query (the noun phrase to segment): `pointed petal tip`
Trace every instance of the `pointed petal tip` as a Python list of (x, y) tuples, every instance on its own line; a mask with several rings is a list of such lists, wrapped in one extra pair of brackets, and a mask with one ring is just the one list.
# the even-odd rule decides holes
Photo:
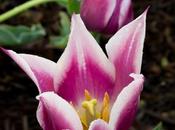
[(147, 14), (150, 8), (151, 8), (150, 4), (145, 10), (145, 11), (143, 12)]
[(135, 80), (140, 79), (144, 80), (144, 75), (142, 74), (131, 73), (129, 76), (133, 78)]
[(133, 84), (131, 83), (138, 84), (134, 86), (137, 87), (140, 92), (143, 90), (144, 76), (145, 75), (141, 74), (131, 73), (129, 76), (133, 78), (133, 82), (130, 83)]
[[(55, 89), (62, 97), (68, 101), (71, 101), (76, 104), (82, 99), (78, 97), (84, 97), (84, 91), (87, 87), (90, 92), (90, 93), (94, 93), (94, 97), (95, 96), (97, 96), (103, 99), (104, 94), (103, 92), (108, 91), (106, 90), (111, 91), (108, 93), (112, 93), (112, 87), (113, 85), (114, 87), (115, 75), (115, 69), (113, 65), (108, 59), (105, 54), (91, 34), (89, 33), (80, 17), (80, 15), (73, 14), (72, 16), (71, 29), (67, 46), (64, 52), (60, 58), (57, 63), (57, 69), (54, 78)], [(99, 92), (96, 92), (98, 89), (102, 89), (103, 87), (103, 91), (102, 92), (98, 91)], [(95, 93), (94, 91), (94, 87), (95, 89)], [(102, 86), (100, 87), (97, 86)], [(76, 91), (78, 90), (79, 92)]]
[(143, 13), (144, 14), (146, 15), (147, 14), (150, 7), (151, 6), (148, 6)]
[(73, 27), (74, 26), (78, 23), (82, 22), (82, 20), (79, 14), (72, 14), (71, 23), (72, 29)]
[(0, 47), (0, 51), (1, 51), (8, 55), (9, 53), (8, 52), (12, 50), (9, 50), (2, 47)]
[(46, 96), (46, 95), (50, 95), (55, 94), (54, 91), (49, 91), (47, 92), (40, 93), (40, 94), (36, 96), (37, 101), (38, 100), (40, 100), (40, 98)]
[(106, 49), (108, 56), (111, 61), (115, 66), (117, 74), (116, 72), (116, 74), (118, 78), (117, 84), (116, 91), (117, 92), (121, 91), (123, 87), (125, 87), (131, 80), (131, 78), (129, 76), (130, 73), (140, 73), (142, 62), (143, 47), (144, 43), (146, 26), (146, 17), (148, 9), (148, 7), (141, 15), (131, 22), (124, 26), (112, 37), (111, 38), (106, 45)]
[(141, 15), (141, 18), (142, 16), (144, 20), (146, 23), (146, 18), (149, 10), (150, 8), (150, 7), (149, 5)]
[(71, 22), (75, 21), (77, 17), (77, 15), (73, 13), (71, 18)]
[[(47, 103), (52, 101), (56, 98), (55, 97), (59, 96), (57, 94), (52, 91), (49, 91), (41, 93), (40, 94), (36, 96), (36, 98), (37, 100), (42, 102), (42, 103), (46, 102)], [(61, 98), (61, 97), (60, 96), (60, 98)]]
[(141, 19), (139, 20), (143, 19), (146, 23), (146, 19), (148, 11), (150, 7), (149, 5), (145, 10), (137, 19)]
[(53, 89), (53, 80), (52, 76), (54, 72), (55, 64), (55, 63), (49, 60), (42, 57), (41, 57), (34, 55), (18, 53), (14, 52), (16, 51), (6, 49), (2, 47), (0, 47), (0, 51), (4, 52), (7, 55), (16, 62), (19, 67), (31, 78), (38, 88), (39, 93), (46, 91), (54, 90)]
[(0, 50), (3, 51), (5, 49), (1, 47), (0, 46)]
[[(140, 91), (140, 92), (143, 90), (144, 76), (143, 74), (135, 74), (135, 73), (132, 73), (130, 74), (130, 77), (132, 77), (133, 78), (133, 82), (135, 82), (136, 84), (140, 84), (140, 85), (136, 85)], [(137, 82), (137, 83), (136, 82)]]
[(37, 95), (37, 96), (35, 97), (38, 101), (40, 97), (40, 95)]
[[(68, 44), (67, 48), (69, 45), (70, 44), (74, 43), (71, 41), (74, 39), (78, 39), (74, 37), (77, 36), (74, 34), (76, 34), (78, 30), (86, 30), (85, 26), (79, 14), (72, 14), (71, 21), (71, 30), (69, 36)], [(81, 36), (83, 34), (80, 33), (79, 35)]]
[[(0, 50), (6, 54), (10, 57), (24, 70), (34, 82), (38, 88), (39, 85), (37, 80), (30, 68), (29, 66), (22, 57), (19, 56), (15, 51), (6, 49), (2, 47), (0, 47)], [(40, 90), (39, 91), (40, 93)]]
[(80, 14), (77, 14), (73, 13), (72, 15), (72, 19), (80, 18)]

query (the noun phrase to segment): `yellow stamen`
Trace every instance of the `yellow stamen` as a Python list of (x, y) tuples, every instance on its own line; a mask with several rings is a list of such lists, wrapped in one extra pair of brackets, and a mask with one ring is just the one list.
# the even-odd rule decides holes
[(84, 96), (85, 94), (85, 98), (87, 101), (91, 100), (91, 96), (89, 92), (87, 92), (89, 91), (85, 89), (85, 93)]
[(107, 122), (109, 121), (110, 107), (110, 99), (108, 93), (106, 92), (104, 96), (102, 107), (101, 115), (101, 119), (102, 119)]
[[(79, 115), (83, 126), (83, 130), (88, 130), (89, 128), (90, 123), (94, 120), (98, 119), (98, 118), (103, 120), (107, 122), (109, 122), (110, 108), (110, 98), (107, 92), (104, 95), (103, 101), (102, 104), (98, 102), (98, 106), (97, 103), (97, 99), (93, 98), (92, 97), (88, 91), (89, 90), (85, 90), (84, 93), (85, 98), (83, 102), (82, 100), (82, 106), (84, 109), (80, 111)], [(72, 104), (71, 101), (70, 104)]]
[(85, 130), (85, 128), (88, 128), (87, 119), (86, 118), (86, 114), (82, 114), (80, 118), (83, 125), (83, 127), (84, 129), (82, 130)]
[(82, 107), (86, 109), (91, 115), (91, 116), (95, 116), (96, 112), (95, 114), (95, 107), (97, 103), (97, 100), (95, 99), (93, 99), (89, 101), (83, 101), (82, 103)]

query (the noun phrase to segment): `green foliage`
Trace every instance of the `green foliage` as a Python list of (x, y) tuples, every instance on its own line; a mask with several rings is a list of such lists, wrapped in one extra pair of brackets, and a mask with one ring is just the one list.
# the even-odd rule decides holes
[(161, 122), (152, 130), (163, 130), (163, 126)]
[(60, 20), (61, 27), (60, 31), (61, 35), (66, 35), (70, 33), (70, 20), (68, 16), (65, 12), (60, 12), (60, 14), (59, 12), (60, 18), (61, 22)]
[(58, 4), (66, 8), (69, 13), (69, 14), (78, 13), (79, 13), (80, 5), (80, 0), (55, 0)]
[(44, 36), (45, 36), (46, 33), (44, 29), (41, 25), (34, 25), (31, 27), (21, 26), (23, 25), (16, 26), (4, 25), (0, 25), (0, 45), (13, 46), (17, 45), (21, 45), (25, 44), (30, 43)]
[(79, 13), (80, 7), (80, 1), (78, 0), (68, 0), (68, 11), (70, 14), (75, 13)]
[[(10, 46), (17, 45), (21, 45), (29, 43), (45, 35), (45, 31), (41, 26), (37, 25), (38, 26), (35, 25), (30, 28), (24, 26), (20, 26), (14, 27), (16, 26), (1, 25), (0, 28), (0, 45), (6, 45)], [(0, 22), (2, 22), (24, 11), (35, 6), (46, 3), (51, 2), (55, 2), (60, 5), (66, 8), (68, 12), (70, 15), (74, 13), (79, 13), (80, 5), (80, 0), (31, 0), (24, 3), (0, 15)], [(61, 25), (60, 32), (60, 36), (55, 36), (50, 38), (51, 43), (56, 47), (63, 48), (66, 46), (68, 39), (68, 38), (70, 31), (70, 20), (66, 13), (61, 12), (60, 15), (61, 22), (60, 20)]]
[(79, 13), (80, 4), (80, 0), (30, 0), (26, 2), (2, 14), (0, 14), (0, 22), (2, 22), (9, 19), (9, 18), (14, 17), (14, 16), (27, 10), (28, 9), (33, 8), (31, 7), (37, 6), (41, 4), (43, 4), (51, 2), (55, 2), (60, 5), (66, 8), (67, 10), (70, 14), (75, 13)]
[(55, 0), (57, 3), (58, 4), (64, 7), (67, 7), (68, 1), (69, 0)]
[(54, 36), (50, 38), (50, 42), (53, 46), (58, 48), (63, 49), (66, 47), (68, 40), (68, 35), (64, 35), (66, 36)]
[[(65, 12), (62, 12), (58, 15), (60, 15), (61, 22), (60, 20), (61, 25), (60, 32), (60, 36), (52, 36), (50, 39), (51, 44), (55, 47), (61, 48), (62, 49), (66, 47), (68, 41), (70, 30), (70, 20), (68, 16)], [(56, 0), (59, 2), (57, 3), (64, 7), (66, 7), (67, 10), (69, 14), (78, 13), (79, 13), (80, 7), (80, 0)]]
[(50, 39), (50, 43), (55, 47), (62, 48), (62, 49), (66, 47), (67, 44), (70, 31), (70, 20), (67, 14), (63, 12), (60, 12), (60, 15), (59, 13), (61, 21), (60, 22), (61, 26), (59, 32), (60, 30), (60, 35), (58, 36), (52, 36)]

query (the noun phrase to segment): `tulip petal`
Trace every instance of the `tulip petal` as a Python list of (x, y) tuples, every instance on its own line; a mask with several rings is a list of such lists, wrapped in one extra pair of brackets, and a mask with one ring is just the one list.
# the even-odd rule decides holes
[(39, 90), (39, 92), (52, 91), (54, 90), (53, 81), (53, 74), (55, 69), (56, 63), (53, 62), (49, 60), (38, 56), (26, 54), (18, 54), (15, 52), (11, 50), (8, 50), (1, 48), (0, 49), (1, 50), (4, 52), (16, 62), (24, 71), (34, 82), (37, 86)]
[(62, 129), (71, 130), (83, 130), (81, 122), (74, 108), (66, 101), (60, 97), (56, 94), (52, 92), (45, 92), (41, 94), (36, 98), (39, 98), (40, 102), (37, 112), (37, 118), (43, 130), (64, 130)]
[(112, 15), (109, 21), (107, 26), (106, 27), (104, 31), (109, 34), (113, 34), (120, 28), (128, 23), (133, 19), (133, 15), (132, 2), (131, 0), (116, 0), (116, 5)]
[(115, 72), (114, 67), (107, 58), (100, 47), (92, 36), (87, 30), (84, 25), (79, 15), (73, 15), (72, 20), (72, 27), (70, 36), (68, 44), (63, 54), (59, 60), (58, 61), (56, 69), (57, 69), (54, 81), (55, 90), (57, 91), (59, 95), (68, 101), (70, 101), (74, 104), (80, 103), (81, 100), (84, 99), (84, 90), (88, 90), (92, 96), (97, 97), (102, 100), (105, 92), (107, 92), (110, 94), (113, 89), (115, 80)]
[(115, 65), (116, 71), (116, 86), (115, 95), (117, 95), (123, 88), (123, 87), (128, 85), (132, 80), (131, 76), (130, 78), (129, 75), (131, 73), (140, 73), (142, 58), (143, 45), (145, 36), (145, 33), (146, 19), (147, 9), (142, 15), (130, 23), (119, 30), (109, 41), (106, 46), (107, 53), (111, 62)]
[(110, 129), (107, 123), (104, 121), (100, 119), (93, 121), (90, 125), (89, 130), (110, 130)]
[(81, 12), (80, 10), (81, 17), (83, 20), (88, 29), (94, 31), (102, 31), (106, 26), (112, 15), (115, 8), (116, 2), (116, 0), (102, 0), (104, 1), (100, 0), (82, 0), (81, 5)]
[(110, 116), (109, 125), (112, 129), (113, 130), (128, 130), (132, 122), (136, 112), (140, 96), (140, 94), (143, 88), (143, 81), (144, 83), (143, 75), (135, 74), (131, 74), (131, 75), (134, 79), (128, 86), (123, 89), (117, 98), (115, 102), (112, 107)]

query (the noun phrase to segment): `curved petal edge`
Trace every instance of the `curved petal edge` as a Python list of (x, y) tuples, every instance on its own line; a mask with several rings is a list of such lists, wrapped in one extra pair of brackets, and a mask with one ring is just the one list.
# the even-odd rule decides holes
[(130, 75), (128, 74), (135, 73), (139, 74), (141, 69), (142, 58), (143, 52), (143, 45), (145, 36), (146, 20), (147, 9), (145, 12), (133, 21), (128, 24), (120, 29), (109, 41), (106, 46), (107, 53), (111, 62), (115, 65), (116, 71), (116, 87), (115, 94), (121, 93), (119, 92), (132, 81), (132, 78), (128, 76)]
[(35, 55), (23, 54), (18, 54), (15, 52), (11, 50), (7, 50), (3, 48), (0, 48), (1, 52), (2, 51), (14, 60), (19, 66), (34, 82), (38, 88), (39, 92), (42, 93), (40, 92), (50, 91), (54, 91), (53, 81), (53, 77), (56, 65), (57, 64), (49, 60)]
[(112, 107), (110, 116), (109, 125), (112, 129), (113, 130), (128, 130), (128, 129), (130, 126), (131, 125), (136, 113), (139, 101), (141, 92), (143, 88), (143, 85), (144, 79), (143, 75), (139, 74), (131, 74), (130, 76), (134, 78), (134, 80), (127, 86), (121, 91)]
[(41, 94), (36, 98), (40, 100), (40, 103), (37, 112), (37, 118), (39, 122), (39, 123), (43, 129), (44, 130), (60, 130), (64, 129), (75, 130), (83, 130), (81, 122), (77, 113), (73, 107), (66, 101), (53, 92), (45, 92)]

